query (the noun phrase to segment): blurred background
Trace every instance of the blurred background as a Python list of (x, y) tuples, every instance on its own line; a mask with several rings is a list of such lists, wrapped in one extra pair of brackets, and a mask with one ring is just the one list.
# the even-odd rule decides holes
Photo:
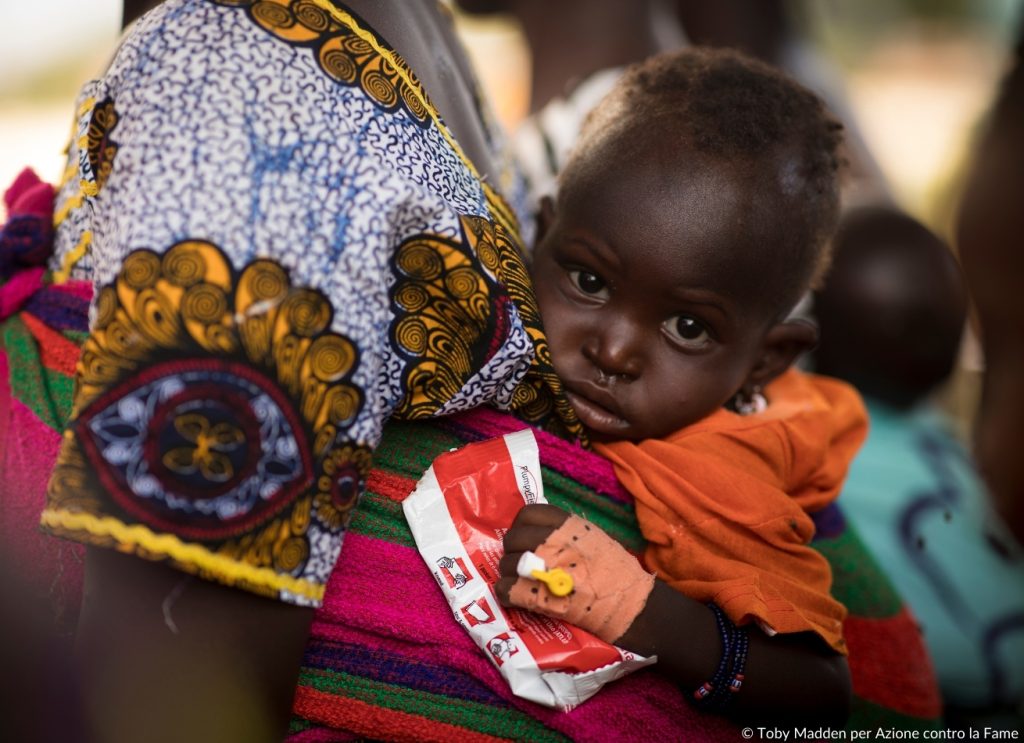
[[(841, 80), (866, 141), (903, 206), (941, 232), (948, 233), (949, 214), (971, 135), (990, 100), (1004, 63), (1021, 0), (795, 0), (788, 5), (803, 32)], [(121, 0), (49, 0), (45, 15), (31, 3), (9, 3), (0, 37), (0, 65), (8, 72), (0, 78), (0, 182), (7, 183), (24, 164), (31, 164), (45, 177), (56, 179), (62, 167), (61, 154), (70, 124), (71, 104), (80, 84), (101, 70), (119, 35)], [(470, 17), (457, 12), (457, 22), (500, 120), (513, 130), (528, 112), (530, 96), (530, 58), (521, 31), (511, 18), (499, 15)]]
[[(950, 238), (955, 210), (971, 144), (1004, 69), (1023, 0), (792, 0), (784, 5), (813, 60), (814, 71), (845, 98), (849, 111), (898, 204), (946, 239)], [(69, 136), (73, 100), (80, 85), (101, 70), (116, 45), (120, 29), (121, 0), (49, 0), (46, 13), (39, 13), (33, 3), (7, 3), (5, 27), (0, 32), (0, 67), (8, 72), (0, 78), (0, 184), (8, 184), (24, 165), (32, 165), (43, 178), (56, 182), (63, 168), (63, 149)], [(529, 113), (531, 97), (530, 53), (520, 26), (509, 15), (467, 15), (456, 10), (456, 20), (499, 120), (512, 132)], [(981, 363), (972, 335), (968, 334), (959, 371), (944, 400), (966, 433), (976, 397), (974, 378)], [(697, 0), (678, 5), (702, 6)]]
[[(842, 85), (867, 143), (903, 207), (947, 235), (951, 197), (960, 178), (973, 131), (986, 110), (1005, 65), (1022, 0), (869, 0), (863, 3), (846, 0), (792, 0), (786, 4), (799, 29)], [(515, 21), (499, 16), (456, 16), (477, 70), (502, 122), (513, 130), (528, 113), (530, 98), (530, 55)], [(689, 4), (698, 6), (710, 0), (693, 0)]]
[[(1003, 67), (1022, 0), (794, 0), (788, 4), (802, 32), (839, 77), (866, 141), (903, 206), (944, 234), (948, 233), (949, 212), (973, 130), (985, 111)], [(49, 0), (46, 13), (39, 13), (33, 3), (9, 3), (0, 37), (0, 66), (8, 72), (0, 78), (0, 182), (7, 183), (24, 164), (31, 164), (45, 177), (55, 179), (62, 169), (61, 154), (70, 126), (71, 104), (80, 84), (100, 71), (118, 41), (121, 0)], [(500, 120), (511, 130), (527, 115), (530, 98), (530, 57), (517, 23), (507, 16), (468, 16), (457, 12), (457, 22)]]

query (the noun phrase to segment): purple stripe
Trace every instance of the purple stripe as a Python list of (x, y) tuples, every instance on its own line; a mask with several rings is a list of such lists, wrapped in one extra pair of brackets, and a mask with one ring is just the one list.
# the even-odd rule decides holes
[(504, 700), (471, 675), (450, 667), (413, 659), (406, 655), (389, 651), (382, 648), (370, 648), (362, 645), (318, 639), (312, 641), (307, 648), (303, 663), (307, 667), (333, 672), (341, 672), (389, 684), (406, 687), (422, 691), (492, 705), (507, 706)]
[(24, 310), (40, 319), (48, 326), (59, 331), (69, 330), (78, 331), (88, 331), (88, 312), (89, 302), (80, 296), (66, 291), (57, 290), (53, 287), (48, 286), (35, 293), (25, 306)]
[(842, 534), (846, 527), (845, 517), (836, 502), (833, 502), (820, 511), (810, 514), (816, 529), (814, 540), (836, 538)]

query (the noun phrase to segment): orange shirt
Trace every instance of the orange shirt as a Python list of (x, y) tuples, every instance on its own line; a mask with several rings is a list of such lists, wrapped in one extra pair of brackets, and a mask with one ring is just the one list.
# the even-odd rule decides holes
[(789, 370), (765, 389), (769, 404), (763, 413), (743, 416), (724, 409), (665, 438), (595, 445), (596, 450), (613, 462), (619, 479), (634, 496), (639, 524), (649, 544), (644, 557), (649, 569), (675, 589), (701, 602), (715, 601), (735, 623), (758, 622), (768, 630), (783, 633), (814, 631), (839, 653), (847, 653), (841, 632), (846, 609), (830, 595), (831, 573), (827, 560), (809, 545), (815, 529), (809, 513), (821, 509), (837, 497), (850, 462), (866, 435), (868, 416), (855, 389), (837, 380)]

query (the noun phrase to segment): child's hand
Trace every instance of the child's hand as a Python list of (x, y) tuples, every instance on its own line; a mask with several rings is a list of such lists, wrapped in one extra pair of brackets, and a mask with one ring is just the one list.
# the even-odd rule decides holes
[[(626, 549), (596, 526), (555, 506), (538, 504), (523, 506), (504, 538), (505, 553), (499, 564), (501, 576), (494, 589), (504, 605), (527, 609), (559, 618), (593, 633), (607, 642), (613, 642), (623, 635), (643, 608), (654, 584), (654, 579)], [(555, 597), (542, 583), (517, 576), (517, 566), (524, 551), (534, 551), (545, 562), (548, 569), (561, 568), (571, 575), (575, 589), (566, 597)]]

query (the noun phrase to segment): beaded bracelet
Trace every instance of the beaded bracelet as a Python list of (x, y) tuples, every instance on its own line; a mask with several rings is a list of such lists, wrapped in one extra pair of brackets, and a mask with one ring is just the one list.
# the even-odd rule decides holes
[(722, 654), (715, 672), (711, 678), (699, 686), (693, 693), (693, 698), (700, 708), (712, 710), (721, 710), (731, 701), (733, 694), (740, 692), (744, 679), (744, 671), (748, 653), (749, 639), (747, 632), (730, 621), (716, 604), (710, 602), (708, 606), (714, 615), (722, 644)]

